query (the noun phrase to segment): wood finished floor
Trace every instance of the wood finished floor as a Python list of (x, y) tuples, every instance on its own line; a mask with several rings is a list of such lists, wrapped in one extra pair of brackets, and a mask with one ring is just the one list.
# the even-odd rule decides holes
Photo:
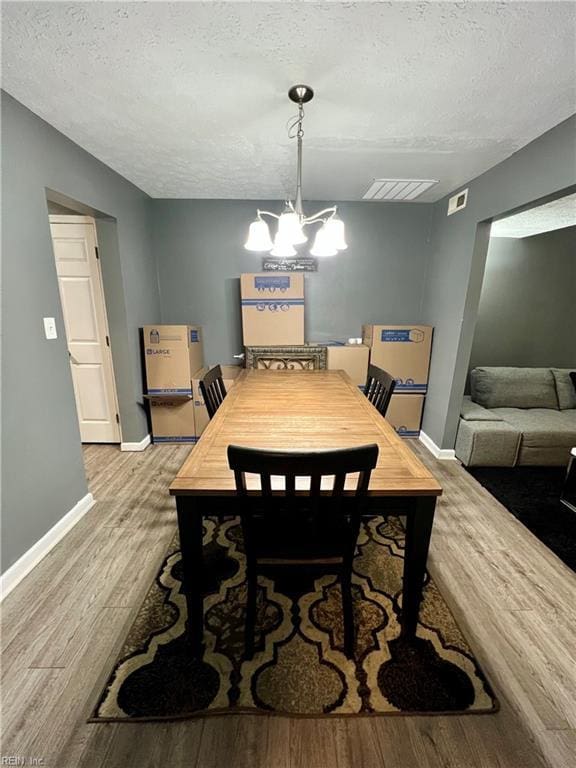
[(156, 768), (167, 766), (194, 768), (553, 768), (572, 768), (576, 763), (576, 576), (509, 514), (455, 462), (437, 462), (417, 443), (410, 443), (435, 473), (446, 491), (439, 504), (431, 548), (430, 568), (497, 691), (502, 706), (499, 714), (444, 717), (384, 717), (318, 720), (240, 716), (160, 724), (89, 724), (85, 722), (176, 527), (174, 503), (165, 490), (190, 449), (179, 446), (154, 446), (141, 453), (122, 453), (109, 446), (89, 446), (85, 451), (87, 473), (97, 504), (3, 603), (3, 683), (2, 754), (41, 758), (48, 768)]

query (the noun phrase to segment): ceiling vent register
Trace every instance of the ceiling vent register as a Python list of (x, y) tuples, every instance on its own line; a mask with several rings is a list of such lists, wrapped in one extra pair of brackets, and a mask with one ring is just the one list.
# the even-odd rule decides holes
[(396, 179), (375, 179), (372, 183), (362, 197), (362, 199), (367, 200), (406, 201), (412, 201), (436, 184), (438, 180)]

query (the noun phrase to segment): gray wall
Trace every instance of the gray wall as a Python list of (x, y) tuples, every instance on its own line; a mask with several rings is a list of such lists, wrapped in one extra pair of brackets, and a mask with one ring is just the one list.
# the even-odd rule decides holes
[(77, 215), (81, 212), (78, 210), (72, 209), (61, 204), (48, 199), (47, 203), (48, 209), (49, 214), (60, 215)]
[[(122, 416), (123, 440), (138, 441), (147, 433), (146, 420), (137, 403), (141, 398), (140, 361), (137, 328), (146, 322), (158, 322), (160, 314), (155, 261), (150, 246), (147, 196), (3, 92), (2, 97), (2, 250), (3, 254), (2, 357), (2, 570), (7, 569), (87, 493), (81, 447), (49, 228), (46, 187), (117, 219), (117, 252), (109, 254), (103, 275), (108, 289), (112, 283), (120, 293), (122, 318), (114, 317), (124, 348), (120, 350), (112, 337), (119, 388), (124, 392)], [(59, 335), (56, 341), (44, 340), (42, 317), (55, 316)], [(117, 308), (113, 300), (108, 312)]]
[[(333, 257), (320, 260), (319, 272), (306, 274), (306, 339), (312, 341), (360, 337), (362, 322), (382, 322), (411, 323), (419, 321), (426, 266), (426, 255), (431, 206), (372, 203), (341, 203), (338, 210), (346, 225), (348, 249)], [(197, 322), (204, 326), (206, 359), (209, 364), (232, 361), (232, 355), (242, 351), (239, 293), (239, 275), (243, 272), (261, 271), (262, 255), (247, 252), (243, 247), (249, 223), (253, 220), (258, 207), (276, 211), (282, 211), (282, 202), (265, 201), (154, 200), (152, 204), (153, 218), (153, 245), (158, 264), (163, 323)], [(311, 212), (325, 207), (323, 202), (306, 204)]]
[(477, 366), (576, 367), (576, 226), (525, 238), (491, 238), (488, 251), (469, 368)]
[(428, 393), (423, 421), (423, 430), (441, 448), (453, 448), (468, 367), (489, 237), (489, 222), (507, 212), (523, 207), (539, 199), (564, 192), (571, 192), (576, 182), (576, 116), (557, 126), (520, 150), (505, 161), (469, 183), (467, 208), (447, 218), (448, 197), (434, 204), (431, 248), (422, 311), (422, 321), (435, 327), (435, 332)]

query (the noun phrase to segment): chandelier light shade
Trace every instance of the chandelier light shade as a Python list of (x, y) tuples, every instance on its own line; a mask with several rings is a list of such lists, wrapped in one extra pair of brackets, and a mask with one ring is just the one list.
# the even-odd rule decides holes
[(272, 256), (282, 258), (297, 256), (297, 252), (290, 241), (282, 237), (280, 231), (276, 235), (274, 241), (273, 246), (270, 252)]
[[(314, 92), (308, 85), (295, 85), (288, 92), (289, 99), (298, 104), (298, 114), (289, 125), (288, 137), (297, 139), (297, 179), (295, 201), (287, 200), (283, 211), (280, 215), (269, 211), (258, 210), (256, 219), (250, 226), (247, 240), (244, 247), (249, 251), (270, 252), (271, 256), (282, 258), (297, 256), (296, 246), (302, 245), (309, 240), (304, 227), (318, 225), (312, 248), (310, 254), (317, 257), (334, 256), (338, 251), (347, 249), (344, 223), (337, 215), (337, 206), (332, 206), (310, 216), (304, 216), (302, 197), (302, 150), (304, 110), (302, 106), (313, 98)], [(277, 231), (272, 241), (269, 227), (263, 216), (278, 220)]]
[(284, 240), (289, 242), (293, 245), (305, 243), (308, 239), (303, 230), (300, 218), (296, 212), (288, 210), (281, 214), (278, 220), (278, 234)]
[(347, 244), (345, 238), (345, 231), (344, 222), (335, 215), (327, 220), (322, 229), (325, 229), (325, 236), (328, 240), (338, 251), (347, 249)]
[(322, 257), (332, 256), (336, 254), (338, 249), (336, 248), (326, 224), (324, 224), (317, 232), (312, 249), (310, 251), (311, 256)]
[(256, 251), (268, 251), (272, 249), (273, 245), (270, 235), (269, 228), (266, 222), (263, 219), (259, 218), (251, 224), (249, 228), (249, 232), (247, 241), (244, 246), (247, 250)]

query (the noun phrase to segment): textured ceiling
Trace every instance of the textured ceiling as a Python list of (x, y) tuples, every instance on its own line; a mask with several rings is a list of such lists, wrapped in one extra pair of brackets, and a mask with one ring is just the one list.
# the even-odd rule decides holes
[(497, 163), (575, 112), (575, 3), (553, 2), (259, 2), (3, 3), (3, 86), (8, 92), (84, 148), (155, 197), (244, 198), (281, 198), (294, 191), (295, 145), (286, 136), (285, 124), (294, 111), (286, 96), (288, 87), (300, 81), (314, 86), (317, 96), (307, 109), (304, 151), (304, 199), (358, 200), (374, 177), (437, 179), (441, 182), (418, 200), (436, 200)]
[[(522, 238), (554, 230), (572, 226), (576, 226), (576, 194), (573, 194), (500, 220), (494, 223), (491, 228), (491, 237)], [(575, 244), (575, 256), (576, 254), (576, 242)]]

